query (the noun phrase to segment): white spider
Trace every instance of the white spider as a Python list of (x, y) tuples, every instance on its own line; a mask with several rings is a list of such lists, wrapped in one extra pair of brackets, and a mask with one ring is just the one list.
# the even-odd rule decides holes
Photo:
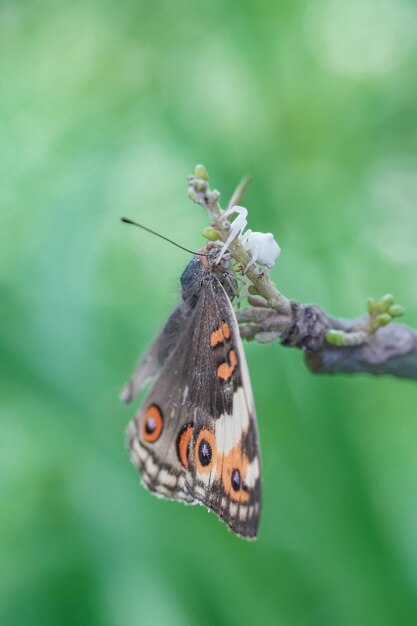
[(232, 241), (238, 238), (245, 249), (252, 257), (245, 270), (245, 272), (254, 262), (271, 269), (279, 257), (281, 250), (271, 233), (252, 232), (249, 228), (244, 234), (243, 232), (247, 225), (247, 218), (248, 212), (246, 208), (236, 205), (227, 209), (222, 215), (222, 220), (226, 220), (231, 214), (237, 213), (237, 217), (231, 222), (230, 229), (230, 233), (226, 241), (222, 247), (218, 256), (216, 262), (219, 263)]

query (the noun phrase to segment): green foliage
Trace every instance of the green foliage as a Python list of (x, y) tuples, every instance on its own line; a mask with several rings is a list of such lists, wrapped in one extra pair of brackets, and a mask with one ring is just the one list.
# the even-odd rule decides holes
[(117, 396), (132, 367), (178, 299), (178, 279), (188, 255), (162, 241), (119, 223), (125, 214), (195, 250), (204, 243), (200, 234), (208, 221), (202, 208), (187, 201), (187, 176), (196, 162), (204, 161), (224, 206), (244, 173), (253, 177), (243, 203), (249, 208), (249, 228), (274, 233), (284, 253), (271, 275), (284, 295), (305, 302), (317, 302), (334, 316), (360, 316), (366, 294), (392, 290), (409, 312), (406, 322), (417, 326), (415, 277), (417, 229), (415, 44), (416, 6), (407, 0), (265, 2), (84, 2), (6, 1), (0, 4), (0, 195), (0, 280), (1, 302), (0, 349), (0, 623), (9, 626), (257, 625), (308, 626), (415, 626), (417, 611), (417, 454), (417, 387), (409, 382), (363, 376), (316, 378), (305, 369), (298, 351), (251, 343), (246, 346), (258, 413), (264, 477), (264, 508), (259, 540), (252, 545), (235, 538), (205, 509), (158, 500), (144, 491), (125, 451), (123, 431), (135, 408), (121, 406)]

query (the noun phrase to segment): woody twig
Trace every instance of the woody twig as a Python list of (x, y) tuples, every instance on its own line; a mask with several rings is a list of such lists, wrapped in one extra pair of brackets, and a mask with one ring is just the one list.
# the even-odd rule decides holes
[[(250, 306), (237, 312), (242, 338), (263, 343), (279, 340), (283, 346), (299, 348), (304, 352), (306, 363), (311, 372), (325, 374), (366, 372), (376, 375), (392, 375), (403, 378), (417, 379), (417, 333), (407, 326), (392, 321), (404, 313), (404, 308), (394, 302), (394, 296), (387, 294), (378, 300), (368, 300), (368, 314), (355, 320), (348, 320), (330, 317), (317, 305), (304, 305), (285, 297), (271, 280), (268, 271), (259, 269), (255, 264), (249, 265), (252, 258), (237, 236), (229, 246), (230, 253), (240, 271), (245, 273), (250, 282), (248, 302)], [(222, 218), (223, 212), (219, 202), (220, 192), (209, 187), (209, 178), (205, 167), (199, 164), (188, 179), (189, 185), (188, 196), (206, 209), (212, 223), (203, 232), (208, 239), (226, 242), (230, 233), (231, 221)], [(240, 203), (248, 183), (248, 179), (244, 179), (237, 188), (228, 205), (228, 209)]]

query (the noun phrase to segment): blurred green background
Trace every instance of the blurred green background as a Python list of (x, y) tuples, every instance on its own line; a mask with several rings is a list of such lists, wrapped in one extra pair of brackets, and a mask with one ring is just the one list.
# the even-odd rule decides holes
[(408, 0), (157, 1), (2, 1), (0, 5), (0, 379), (0, 623), (6, 625), (154, 625), (413, 626), (417, 623), (417, 395), (416, 383), (364, 376), (314, 377), (304, 368), (301, 353), (276, 346), (246, 345), (259, 419), (264, 477), (264, 506), (259, 540), (251, 545), (235, 537), (205, 509), (155, 499), (142, 488), (124, 447), (124, 429), (135, 408), (121, 406), (117, 397), (136, 360), (178, 300), (178, 278), (189, 255), (155, 238), (120, 224), (119, 217), (126, 214), (192, 248), (200, 247), (207, 215), (186, 198), (186, 178), (197, 162), (204, 162), (225, 203), (243, 173), (254, 177), (246, 199), (252, 229), (273, 231), (284, 252), (272, 275), (286, 296), (320, 304), (330, 313), (347, 317), (362, 314), (367, 297), (391, 291), (407, 309), (406, 322), (417, 327), (417, 118), (416, 63), (417, 3)]

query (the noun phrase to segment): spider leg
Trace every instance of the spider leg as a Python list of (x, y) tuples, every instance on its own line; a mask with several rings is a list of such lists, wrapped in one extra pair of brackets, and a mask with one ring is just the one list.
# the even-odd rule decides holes
[(245, 228), (247, 224), (247, 209), (243, 207), (233, 206), (225, 211), (222, 215), (222, 221), (226, 219), (230, 215), (234, 213), (238, 214), (230, 226), (230, 233), (226, 241), (223, 245), (217, 258), (216, 259), (216, 263), (218, 264), (227, 250), (229, 246), (242, 232)]
[(250, 267), (256, 263), (257, 259), (257, 254), (252, 251), (250, 253), (252, 256), (251, 260), (249, 262), (246, 266), (244, 271), (247, 272), (247, 271)]

